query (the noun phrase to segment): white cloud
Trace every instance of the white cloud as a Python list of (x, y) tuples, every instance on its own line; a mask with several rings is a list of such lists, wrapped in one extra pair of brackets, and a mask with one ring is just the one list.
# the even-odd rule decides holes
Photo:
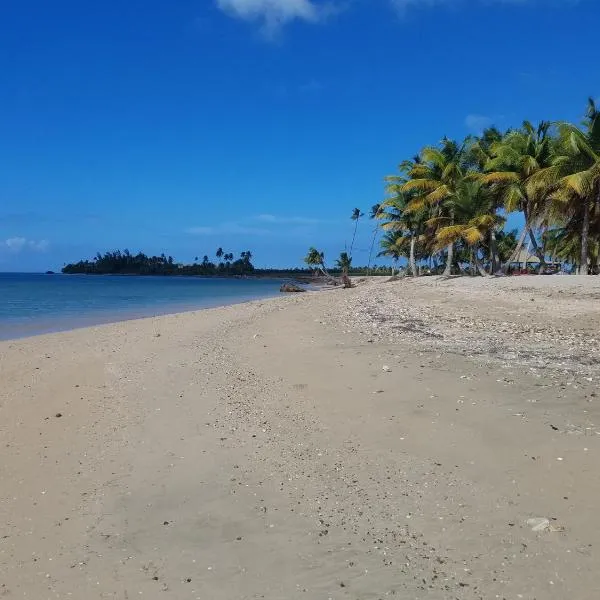
[(331, 3), (319, 3), (315, 0), (216, 0), (217, 6), (228, 15), (248, 21), (255, 21), (261, 23), (262, 32), (269, 36), (273, 36), (285, 25), (295, 20), (299, 20), (312, 23), (319, 22), (329, 15), (334, 10)]
[(10, 252), (17, 253), (28, 250), (42, 252), (48, 249), (48, 242), (45, 240), (32, 240), (22, 237), (12, 237), (3, 241), (0, 245), (8, 249)]

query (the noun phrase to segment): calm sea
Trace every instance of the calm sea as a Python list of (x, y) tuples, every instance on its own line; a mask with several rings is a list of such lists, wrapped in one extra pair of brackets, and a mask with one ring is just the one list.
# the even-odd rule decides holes
[(186, 277), (87, 276), (83, 275), (55, 275), (0, 273), (0, 339), (10, 339), (98, 324), (238, 303), (278, 295), (281, 282), (273, 279), (226, 279)]

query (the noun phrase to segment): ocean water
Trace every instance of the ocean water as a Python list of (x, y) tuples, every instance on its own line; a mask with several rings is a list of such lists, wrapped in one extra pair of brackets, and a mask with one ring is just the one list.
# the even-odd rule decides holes
[(273, 279), (235, 279), (215, 278), (57, 275), (0, 273), (0, 339), (11, 339), (134, 318), (145, 317), (226, 305), (278, 295), (281, 281)]

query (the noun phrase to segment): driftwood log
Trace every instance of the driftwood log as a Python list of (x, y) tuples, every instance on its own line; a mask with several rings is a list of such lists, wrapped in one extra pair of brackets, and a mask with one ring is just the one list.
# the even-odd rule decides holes
[(306, 289), (300, 286), (293, 283), (288, 283), (281, 284), (280, 291), (280, 292), (287, 293), (299, 293), (306, 292)]

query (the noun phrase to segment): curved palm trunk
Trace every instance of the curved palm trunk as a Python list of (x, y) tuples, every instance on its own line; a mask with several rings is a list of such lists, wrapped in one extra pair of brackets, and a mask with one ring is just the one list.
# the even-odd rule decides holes
[(413, 277), (418, 277), (418, 273), (416, 263), (415, 256), (416, 236), (411, 232), (410, 249), (409, 260), (410, 268)]
[(353, 236), (350, 249), (350, 257), (352, 257), (353, 249), (354, 244), (357, 231), (358, 223), (358, 219), (359, 221), (358, 217), (355, 222), (355, 230), (354, 228)]
[(521, 250), (526, 236), (528, 232), (528, 227), (526, 223), (515, 248), (512, 254), (509, 258), (507, 262), (502, 266), (501, 272), (505, 275), (508, 269), (518, 256)]
[(368, 268), (368, 274), (370, 274), (371, 264), (374, 247), (376, 240), (378, 231), (378, 227), (376, 226), (375, 226), (373, 234), (373, 236), (369, 253)]
[(544, 253), (542, 249), (540, 248), (538, 244), (532, 228), (530, 226), (529, 231), (529, 235), (531, 242), (533, 250), (536, 255), (540, 261), (540, 273), (544, 272), (546, 264)]
[(454, 255), (454, 244), (450, 243), (447, 247), (447, 259), (444, 271), (442, 276), (450, 276), (452, 272), (452, 268)]
[(588, 199), (584, 198), (584, 208), (581, 236), (581, 263), (580, 272), (585, 275), (589, 274), (588, 257), (589, 240), (590, 218), (590, 207)]

